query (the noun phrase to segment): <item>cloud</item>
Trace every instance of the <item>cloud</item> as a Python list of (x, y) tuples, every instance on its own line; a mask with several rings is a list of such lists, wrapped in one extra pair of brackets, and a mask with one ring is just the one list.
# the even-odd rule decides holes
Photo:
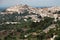
[(0, 0), (0, 5), (2, 2), (2, 0)]
[(55, 6), (60, 5), (60, 0), (0, 0), (0, 6), (10, 6), (18, 4), (27, 4), (31, 6), (52, 6), (57, 5)]

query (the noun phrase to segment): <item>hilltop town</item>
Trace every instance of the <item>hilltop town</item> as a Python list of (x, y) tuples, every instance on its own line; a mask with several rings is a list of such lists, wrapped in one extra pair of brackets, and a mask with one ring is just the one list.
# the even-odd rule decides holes
[(36, 8), (26, 5), (17, 5), (10, 7), (0, 12), (0, 40), (58, 40), (60, 37), (60, 7), (57, 6), (53, 7), (40, 8)]
[(60, 21), (60, 16), (59, 11), (60, 13), (60, 7), (56, 7), (58, 6), (54, 7), (44, 8), (34, 8), (30, 6), (26, 5), (15, 5), (17, 6), (13, 6), (6, 9), (5, 12), (0, 12), (0, 14), (12, 14), (16, 12), (18, 13), (16, 14), (22, 14), (27, 11), (29, 15), (23, 16), (25, 18), (32, 17), (32, 19), (36, 19), (34, 20), (38, 21), (40, 20), (36, 17), (41, 16), (43, 18), (47, 16), (48, 17), (55, 18), (55, 22), (57, 17)]

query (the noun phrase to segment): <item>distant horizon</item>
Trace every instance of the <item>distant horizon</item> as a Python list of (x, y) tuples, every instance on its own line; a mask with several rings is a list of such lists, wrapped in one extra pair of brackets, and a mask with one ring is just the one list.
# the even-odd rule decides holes
[[(44, 8), (44, 7), (52, 7), (52, 6), (30, 6), (34, 8)], [(8, 7), (0, 7), (1, 10), (2, 8), (5, 9), (5, 8), (8, 8), (16, 5), (8, 6)], [(22, 5), (27, 5), (27, 4), (22, 4)], [(30, 5), (28, 5), (29, 7)], [(17, 4), (16, 4), (17, 5)], [(20, 5), (20, 4), (19, 5)]]
[[(32, 6), (30, 7), (36, 8), (40, 8), (51, 7), (56, 7), (54, 6)], [(4, 9), (14, 6), (15, 6), (18, 4), (15, 5), (8, 6), (6, 7), (7, 6), (0, 7), (1, 10), (3, 8)], [(22, 5), (26, 5), (28, 4), (23, 4)], [(22, 4), (19, 4), (18, 5), (20, 5), (21, 5)], [(28, 6), (30, 6), (29, 4)], [(58, 5), (58, 7), (59, 7), (59, 6)]]
[(11, 6), (19, 4), (26, 4), (33, 7), (43, 7), (56, 6), (60, 6), (60, 0), (0, 0), (0, 8), (10, 7)]

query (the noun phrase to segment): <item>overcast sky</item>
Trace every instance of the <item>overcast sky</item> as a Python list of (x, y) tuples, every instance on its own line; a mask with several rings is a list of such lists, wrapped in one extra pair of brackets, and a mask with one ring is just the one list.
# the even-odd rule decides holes
[(39, 6), (60, 6), (60, 0), (0, 0), (0, 7), (8, 7), (13, 5), (22, 4), (26, 4), (34, 7)]

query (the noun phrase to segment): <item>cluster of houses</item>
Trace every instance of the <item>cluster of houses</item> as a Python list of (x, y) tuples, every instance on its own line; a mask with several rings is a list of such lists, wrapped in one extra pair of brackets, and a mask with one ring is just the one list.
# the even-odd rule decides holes
[[(1, 12), (1, 14), (14, 14), (12, 13), (17, 12), (19, 15), (21, 13), (22, 15), (25, 11), (26, 10), (30, 13), (28, 14), (34, 13), (36, 15), (31, 14), (33, 15), (28, 15), (24, 16), (25, 18), (28, 17), (26, 18), (30, 17), (33, 18), (31, 19), (39, 22), (40, 20), (38, 17), (39, 14), (42, 18), (47, 17), (55, 18), (55, 21), (57, 21), (57, 17), (60, 21), (60, 14), (56, 13), (60, 11), (60, 7), (56, 7), (58, 6), (54, 7), (44, 8), (34, 8), (27, 5), (15, 5), (17, 6), (13, 6), (11, 7), (6, 9), (6, 12)], [(37, 14), (38, 14), (38, 15), (37, 16)]]

